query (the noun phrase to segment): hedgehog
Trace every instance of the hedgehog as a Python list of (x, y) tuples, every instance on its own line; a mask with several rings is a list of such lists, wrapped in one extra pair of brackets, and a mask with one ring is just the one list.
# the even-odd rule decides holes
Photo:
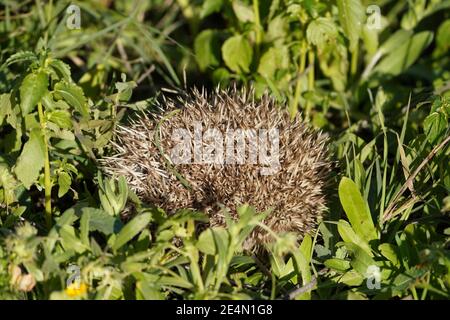
[[(112, 155), (102, 159), (103, 170), (109, 175), (125, 177), (131, 189), (144, 201), (172, 213), (184, 207), (204, 212), (208, 217), (210, 226), (226, 226), (225, 213), (237, 220), (237, 208), (244, 203), (250, 205), (260, 212), (268, 210), (269, 214), (262, 223), (276, 233), (293, 232), (300, 238), (315, 231), (326, 210), (326, 192), (332, 167), (328, 150), (328, 136), (313, 128), (298, 114), (293, 118), (284, 107), (267, 93), (256, 99), (254, 89), (233, 89), (217, 89), (209, 93), (204, 89), (195, 89), (181, 93), (171, 98), (164, 94), (157, 102), (157, 112), (145, 112), (137, 114), (125, 125), (118, 125), (115, 131), (115, 141), (111, 142), (113, 151)], [(257, 226), (243, 244), (244, 250), (257, 250), (272, 240), (272, 236)]]

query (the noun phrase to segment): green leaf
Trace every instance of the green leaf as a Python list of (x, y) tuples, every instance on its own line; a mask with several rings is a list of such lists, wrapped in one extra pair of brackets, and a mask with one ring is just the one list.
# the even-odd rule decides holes
[(69, 174), (66, 172), (62, 171), (58, 173), (58, 197), (60, 198), (65, 195), (70, 188), (71, 182), (71, 178)]
[(360, 0), (337, 0), (338, 9), (339, 13), (339, 19), (345, 34), (350, 42), (350, 51), (353, 52), (357, 49), (358, 42), (361, 32), (363, 24), (365, 17), (364, 7), (362, 5)]
[(203, 3), (200, 15), (201, 19), (203, 19), (213, 13), (218, 12), (219, 12), (222, 7), (223, 3), (223, 0), (207, 0), (203, 2)]
[(214, 30), (209, 29), (201, 32), (196, 38), (194, 43), (194, 47), (195, 55), (196, 59), (201, 71), (205, 70), (211, 66), (218, 66), (220, 62), (220, 45), (219, 41), (218, 32)]
[(400, 267), (400, 261), (397, 255), (395, 247), (391, 244), (387, 243), (382, 243), (378, 248), (383, 256), (387, 258), (394, 266), (399, 267)]
[(377, 233), (375, 228), (373, 222), (367, 202), (363, 198), (356, 184), (350, 178), (343, 177), (339, 185), (339, 195), (340, 201), (345, 212), (355, 233), (363, 239), (368, 242), (377, 238)]
[(348, 222), (344, 220), (339, 220), (338, 225), (338, 232), (342, 239), (347, 243), (352, 243), (359, 246), (360, 247), (365, 250), (367, 254), (372, 255), (373, 255), (370, 247), (368, 243), (354, 231)]
[(73, 83), (70, 83), (65, 81), (61, 81), (56, 84), (54, 88), (55, 93), (60, 96), (70, 105), (77, 111), (84, 116), (88, 116), (89, 112), (86, 99), (83, 91), (80, 87)]
[(90, 246), (89, 239), (89, 234), (90, 216), (90, 212), (86, 210), (82, 213), (80, 221), (80, 239), (84, 245), (89, 246)]
[(77, 237), (75, 233), (75, 229), (71, 226), (67, 225), (65, 225), (60, 228), (59, 233), (61, 237), (61, 242), (65, 250), (73, 250), (78, 253), (82, 253), (87, 250), (89, 250), (89, 247), (84, 244)]
[(73, 80), (71, 80), (71, 75), (70, 66), (62, 61), (58, 59), (51, 59), (48, 65), (51, 69), (53, 73), (56, 77), (56, 79), (61, 80), (65, 80), (69, 82)]
[(69, 112), (65, 110), (53, 110), (55, 111), (50, 111), (46, 112), (48, 119), (48, 121), (55, 123), (60, 128), (64, 129), (68, 129), (72, 128), (72, 123), (71, 116)]
[(306, 33), (308, 42), (321, 48), (325, 45), (331, 40), (336, 38), (338, 34), (336, 26), (331, 19), (325, 18), (319, 18), (314, 20), (308, 25)]
[(254, 21), (254, 13), (251, 7), (248, 6), (238, 0), (234, 0), (236, 1), (232, 1), (232, 6), (235, 14), (238, 19), (242, 22), (250, 22)]
[(10, 56), (1, 67), (0, 69), (4, 67), (6, 67), (12, 65), (12, 64), (27, 61), (37, 61), (37, 59), (36, 54), (30, 51), (20, 51), (22, 52), (18, 52)]
[(108, 236), (108, 235), (119, 232), (123, 226), (119, 217), (115, 218), (111, 216), (107, 213), (100, 209), (88, 207), (82, 209), (82, 214), (89, 213), (89, 231), (98, 231)]
[(367, 252), (359, 246), (352, 243), (345, 243), (346, 248), (351, 252), (352, 258), (351, 265), (354, 269), (355, 270), (363, 276), (366, 276), (370, 266), (376, 266), (376, 263), (371, 256), (372, 255), (367, 254)]
[(338, 279), (336, 279), (338, 283), (343, 283), (349, 286), (360, 286), (364, 280), (364, 277), (359, 273), (354, 270), (350, 270), (341, 276), (340, 275), (336, 277)]
[(394, 75), (398, 75), (407, 69), (419, 58), (421, 54), (431, 43), (433, 39), (433, 33), (428, 31), (424, 31), (417, 34), (402, 43), (396, 42), (396, 48), (391, 51), (377, 66), (373, 71), (376, 72)]
[(48, 77), (46, 73), (42, 72), (32, 73), (26, 76), (23, 81), (20, 87), (20, 96), (22, 115), (24, 116), (31, 112), (34, 107), (38, 104), (47, 91), (48, 85)]
[(244, 36), (240, 35), (236, 35), (226, 40), (222, 47), (222, 55), (226, 65), (233, 71), (237, 73), (249, 72), (249, 68), (252, 60), (253, 51), (248, 41)]
[(273, 78), (277, 70), (283, 69), (287, 69), (289, 66), (289, 52), (286, 46), (276, 47), (272, 47), (267, 50), (262, 56), (258, 68), (258, 73), (267, 78)]
[(211, 228), (208, 228), (201, 233), (196, 244), (197, 249), (202, 252), (206, 254), (213, 255), (215, 255), (216, 251), (216, 245), (215, 247), (213, 232)]
[(4, 94), (0, 95), (0, 126), (1, 126), (5, 118), (8, 118), (14, 115), (11, 106), (11, 95), (9, 94)]
[(325, 266), (331, 269), (332, 269), (343, 272), (349, 269), (350, 267), (350, 262), (346, 260), (337, 258), (330, 258), (332, 259), (327, 259), (324, 263)]
[(114, 251), (120, 248), (134, 237), (145, 228), (146, 228), (149, 222), (151, 221), (152, 217), (151, 213), (145, 213), (140, 215), (139, 215), (134, 218), (124, 226), (117, 236), (112, 247)]
[(423, 125), (424, 129), (426, 135), (428, 140), (431, 144), (435, 144), (440, 138), (444, 136), (446, 130), (448, 125), (448, 120), (444, 114), (440, 112), (433, 112), (425, 118)]
[[(306, 234), (303, 239), (298, 251), (294, 252), (294, 259), (301, 274), (302, 280), (302, 285), (305, 285), (311, 281), (310, 261), (312, 250), (312, 240), (310, 236)], [(295, 298), (303, 300), (311, 298), (311, 292), (307, 292)]]
[(34, 129), (30, 132), (29, 139), (24, 146), (23, 150), (17, 161), (15, 166), (14, 171), (19, 181), (22, 182), (25, 188), (29, 189), (32, 184), (36, 181), (39, 176), (39, 174), (44, 165), (45, 157), (45, 152), (44, 141), (40, 129)]

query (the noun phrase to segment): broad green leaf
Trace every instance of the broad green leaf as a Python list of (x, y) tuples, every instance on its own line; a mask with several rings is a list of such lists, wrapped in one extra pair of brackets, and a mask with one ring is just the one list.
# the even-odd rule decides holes
[(40, 172), (44, 165), (45, 157), (45, 151), (44, 140), (41, 133), (40, 129), (34, 129), (30, 132), (29, 139), (25, 144), (21, 154), (18, 159), (15, 166), (14, 171), (19, 181), (22, 182), (25, 188), (29, 189), (32, 184), (38, 179)]
[(401, 29), (394, 33), (380, 46), (379, 50), (383, 55), (392, 51), (399, 47), (399, 44), (402, 44), (406, 42), (411, 38), (413, 34), (412, 31), (409, 31)]
[(382, 243), (378, 248), (383, 256), (389, 260), (394, 266), (399, 267), (400, 267), (400, 261), (397, 255), (394, 245), (393, 245), (389, 243)]
[(0, 126), (1, 126), (5, 118), (10, 117), (14, 114), (13, 113), (11, 106), (11, 103), (10, 98), (11, 100), (11, 95), (9, 94), (4, 94), (0, 95)]
[(10, 56), (0, 68), (6, 67), (12, 65), (12, 64), (27, 61), (37, 61), (37, 57), (36, 54), (30, 51), (22, 51), (14, 54)]
[(322, 47), (327, 44), (331, 40), (336, 38), (338, 34), (336, 26), (331, 19), (325, 18), (319, 18), (314, 20), (308, 25), (306, 33), (308, 42), (319, 47)]
[(202, 8), (200, 14), (200, 16), (202, 19), (208, 16), (213, 13), (218, 12), (219, 12), (222, 7), (223, 3), (223, 0), (205, 0), (203, 3)]
[(205, 71), (208, 67), (213, 66), (218, 66), (220, 62), (220, 45), (219, 41), (218, 32), (214, 30), (209, 29), (201, 32), (196, 38), (194, 44), (194, 50), (196, 59), (201, 71)]
[(240, 35), (236, 35), (226, 40), (222, 47), (222, 55), (226, 65), (233, 71), (237, 73), (249, 72), (249, 68), (252, 60), (253, 52), (252, 48), (247, 40), (244, 36)]
[(137, 216), (127, 223), (117, 235), (116, 239), (112, 247), (113, 250), (117, 250), (120, 248), (134, 237), (145, 228), (146, 228), (152, 217), (151, 213), (144, 213)]
[(39, 103), (47, 91), (48, 85), (48, 77), (46, 73), (42, 72), (28, 74), (24, 79), (20, 87), (20, 96), (22, 115), (24, 116), (31, 112), (32, 112), (33, 108)]
[(267, 50), (262, 56), (260, 60), (260, 63), (258, 67), (258, 73), (265, 77), (269, 78), (273, 78), (276, 71), (281, 69), (285, 69), (289, 67), (289, 52), (287, 46), (282, 46), (280, 47), (272, 47)]
[(148, 282), (144, 281), (140, 281), (136, 282), (136, 299), (139, 300), (164, 300), (165, 296), (164, 295), (159, 288), (156, 288), (152, 286)]
[(250, 22), (254, 21), (254, 13), (252, 8), (246, 5), (242, 2), (238, 0), (236, 0), (231, 2), (232, 4), (233, 9), (236, 16), (241, 22)]
[(364, 21), (365, 17), (364, 7), (362, 5), (360, 0), (337, 0), (338, 9), (339, 13), (339, 19), (343, 29), (346, 35), (350, 42), (350, 51), (353, 52), (356, 50)]
[(344, 220), (339, 220), (338, 225), (338, 230), (339, 234), (344, 241), (344, 242), (351, 243), (357, 245), (366, 251), (367, 254), (372, 255), (373, 255), (370, 247), (368, 243), (354, 231), (348, 222)]
[(58, 173), (58, 197), (60, 198), (65, 195), (70, 188), (71, 182), (71, 178), (69, 174), (66, 172), (62, 171)]
[(89, 250), (89, 247), (84, 244), (83, 243), (80, 239), (78, 239), (75, 233), (75, 229), (71, 226), (67, 225), (65, 225), (60, 228), (59, 233), (61, 237), (61, 242), (65, 250), (73, 250), (78, 253), (82, 253), (87, 250)]
[(356, 184), (350, 179), (346, 177), (343, 177), (339, 185), (339, 195), (340, 201), (345, 212), (355, 233), (368, 242), (377, 238), (377, 234), (367, 202), (363, 198)]
[(370, 255), (363, 249), (357, 245), (353, 243), (345, 243), (346, 248), (351, 252), (352, 258), (352, 259), (350, 263), (353, 268), (363, 276), (367, 276), (366, 275), (369, 270), (369, 267), (374, 266), (376, 266), (376, 263)]
[(332, 269), (343, 272), (349, 269), (350, 267), (350, 262), (346, 260), (337, 258), (330, 258), (332, 259), (327, 259), (324, 263), (325, 266), (331, 269)]
[(377, 66), (373, 71), (383, 74), (399, 75), (400, 74), (411, 66), (419, 58), (421, 54), (431, 43), (433, 39), (433, 33), (428, 31), (423, 31), (415, 35), (411, 38), (401, 43), (396, 43), (396, 48), (391, 51)]
[(428, 140), (431, 144), (435, 144), (439, 139), (443, 137), (446, 131), (448, 124), (448, 120), (444, 114), (440, 112), (433, 112), (425, 118), (423, 123), (424, 131), (426, 135)]
[(70, 105), (77, 111), (84, 116), (88, 116), (89, 112), (87, 102), (82, 89), (78, 86), (76, 84), (64, 81), (61, 81), (56, 84), (54, 88), (55, 94), (60, 96)]
[(52, 69), (53, 75), (55, 75), (58, 80), (65, 80), (69, 82), (73, 80), (71, 80), (71, 75), (70, 66), (62, 61), (58, 59), (51, 59), (48, 65)]
[(98, 231), (108, 236), (108, 235), (119, 232), (123, 226), (122, 222), (121, 222), (120, 218), (115, 218), (111, 216), (107, 213), (100, 209), (87, 207), (82, 209), (82, 213), (88, 212), (90, 217), (89, 226), (89, 231)]
[(349, 286), (360, 286), (364, 280), (364, 277), (359, 273), (354, 270), (349, 270), (351, 271), (346, 272), (342, 275), (336, 276), (335, 280), (339, 283), (343, 283)]
[(60, 128), (64, 129), (68, 129), (72, 128), (72, 124), (71, 115), (68, 111), (64, 110), (52, 110), (54, 111), (50, 111), (46, 112), (48, 120), (49, 121), (55, 123)]
[(213, 255), (216, 253), (216, 247), (214, 241), (213, 232), (211, 228), (208, 228), (201, 233), (196, 244), (197, 249), (202, 252), (206, 254)]

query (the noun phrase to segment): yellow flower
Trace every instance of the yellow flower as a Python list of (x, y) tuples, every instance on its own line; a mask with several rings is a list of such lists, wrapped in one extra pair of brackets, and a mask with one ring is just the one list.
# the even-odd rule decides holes
[(85, 294), (86, 293), (88, 288), (86, 284), (84, 283), (71, 283), (65, 290), (65, 292), (68, 296), (73, 297), (77, 297)]

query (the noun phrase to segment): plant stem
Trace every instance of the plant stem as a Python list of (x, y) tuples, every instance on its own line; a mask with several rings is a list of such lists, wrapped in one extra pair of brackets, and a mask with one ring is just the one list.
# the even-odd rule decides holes
[[(308, 91), (313, 91), (314, 89), (315, 74), (314, 70), (315, 58), (315, 54), (313, 50), (308, 51), (308, 59), (310, 67), (310, 69), (308, 75)], [(307, 100), (305, 110), (306, 108), (305, 115), (305, 119), (309, 119), (311, 108), (312, 110), (313, 105), (310, 100)]]
[(300, 55), (299, 64), (298, 76), (295, 90), (294, 99), (290, 107), (290, 113), (292, 118), (296, 115), (298, 108), (301, 90), (301, 79), (302, 79), (306, 64), (306, 52), (307, 52), (305, 43), (302, 43)]
[(352, 50), (351, 65), (351, 76), (353, 77), (355, 76), (357, 71), (358, 57), (358, 48), (357, 46), (353, 52)]
[(51, 181), (50, 164), (48, 146), (48, 142), (46, 132), (46, 121), (45, 121), (43, 108), (41, 102), (39, 102), (38, 105), (39, 120), (40, 122), (42, 134), (44, 142), (44, 151), (45, 155), (44, 162), (44, 179), (45, 201), (45, 217), (47, 228), (50, 229), (52, 225), (52, 219), (51, 214), (52, 216), (51, 199), (51, 192), (52, 186)]
[(262, 29), (260, 20), (259, 5), (259, 0), (253, 0), (253, 8), (255, 20), (255, 29), (256, 35), (255, 39), (256, 51), (256, 58), (259, 59), (259, 55), (260, 45), (262, 42)]

